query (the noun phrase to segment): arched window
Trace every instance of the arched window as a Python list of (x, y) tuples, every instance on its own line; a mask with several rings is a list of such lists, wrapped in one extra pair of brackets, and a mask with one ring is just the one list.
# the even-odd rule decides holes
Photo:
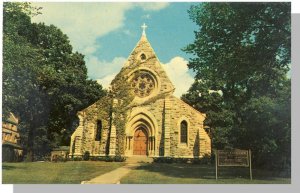
[(184, 120), (183, 120), (180, 125), (180, 143), (187, 143), (188, 126), (187, 122)]
[(96, 134), (95, 139), (96, 141), (100, 141), (101, 139), (101, 135), (102, 125), (102, 121), (100, 120), (97, 121), (96, 130)]

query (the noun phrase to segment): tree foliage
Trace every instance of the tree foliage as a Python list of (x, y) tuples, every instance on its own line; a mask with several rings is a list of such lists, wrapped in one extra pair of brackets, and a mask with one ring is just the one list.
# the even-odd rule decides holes
[(8, 2), (4, 3), (3, 18), (3, 104), (4, 117), (8, 112), (12, 112), (20, 117), (20, 127), (23, 133), (24, 142), (28, 152), (38, 154), (44, 154), (48, 152), (51, 147), (59, 145), (69, 145), (69, 137), (74, 127), (74, 122), (76, 119), (76, 112), (86, 107), (106, 94), (101, 86), (94, 81), (88, 79), (83, 55), (77, 52), (73, 53), (68, 37), (64, 34), (56, 27), (52, 25), (48, 26), (42, 23), (37, 24), (31, 22), (30, 16), (40, 13), (40, 8), (32, 8), (29, 3), (14, 3)]
[[(289, 70), (291, 49), (291, 20), (290, 3), (202, 3), (188, 10), (191, 19), (199, 26), (199, 30), (195, 32), (195, 41), (183, 49), (188, 53), (193, 54), (194, 57), (190, 59), (188, 66), (196, 72), (195, 81), (187, 93), (182, 98), (199, 110), (205, 112), (208, 116), (206, 123), (212, 130), (213, 148), (222, 148), (226, 146), (252, 149), (254, 154), (254, 160), (257, 165), (282, 165), (283, 161), (288, 166), (290, 159), (290, 99), (291, 95), (290, 86), (290, 79), (286, 76)], [(222, 91), (220, 94), (211, 91)]]

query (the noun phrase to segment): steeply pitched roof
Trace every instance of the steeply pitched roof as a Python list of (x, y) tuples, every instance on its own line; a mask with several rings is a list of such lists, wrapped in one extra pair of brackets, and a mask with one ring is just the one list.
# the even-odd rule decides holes
[(156, 55), (153, 49), (146, 36), (142, 35), (140, 39), (128, 58), (120, 72), (112, 82), (113, 85), (115, 80), (118, 77), (130, 77), (132, 73), (139, 70), (143, 70), (151, 72), (157, 80), (158, 82), (158, 93), (156, 94), (169, 93), (173, 93), (175, 89), (174, 85), (172, 83), (166, 73), (164, 69)]
[(19, 120), (18, 119), (13, 113), (10, 113), (9, 117), (5, 120), (2, 121), (10, 123), (14, 125), (18, 125)]

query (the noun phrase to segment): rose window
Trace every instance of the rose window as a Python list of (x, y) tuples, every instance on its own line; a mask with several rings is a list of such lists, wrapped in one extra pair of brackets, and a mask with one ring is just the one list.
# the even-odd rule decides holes
[(149, 96), (151, 94), (155, 87), (155, 83), (154, 79), (151, 74), (150, 74), (147, 72), (139, 72), (138, 74), (137, 72), (132, 80), (132, 81), (131, 85), (135, 94), (136, 95), (142, 98), (145, 97)]

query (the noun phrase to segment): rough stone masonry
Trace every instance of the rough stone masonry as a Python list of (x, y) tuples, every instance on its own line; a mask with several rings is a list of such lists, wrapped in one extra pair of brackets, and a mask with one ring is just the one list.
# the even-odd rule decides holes
[[(92, 105), (78, 112), (79, 121), (79, 125), (71, 137), (70, 152), (70, 156), (77, 157), (83, 156), (85, 152), (89, 152), (90, 156), (113, 156), (117, 155), (129, 157), (135, 155), (154, 157), (171, 157), (200, 158), (211, 153), (211, 139), (205, 131), (203, 123), (206, 115), (198, 111), (173, 95), (175, 88), (160, 63), (147, 39), (144, 25), (144, 30), (141, 38), (125, 63), (120, 72), (115, 79), (126, 80), (129, 86), (128, 92), (134, 96), (126, 106), (124, 116), (118, 118), (111, 109), (124, 101), (117, 98), (112, 88), (110, 95), (102, 98)], [(115, 121), (122, 121), (125, 127), (118, 126)]]

